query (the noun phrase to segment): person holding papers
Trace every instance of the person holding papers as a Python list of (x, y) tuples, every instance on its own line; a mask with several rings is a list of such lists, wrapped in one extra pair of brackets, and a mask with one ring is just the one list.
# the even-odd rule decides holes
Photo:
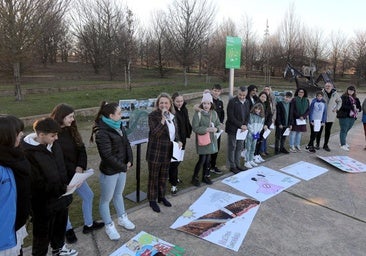
[(247, 127), (249, 116), (249, 102), (246, 98), (247, 93), (247, 89), (245, 86), (241, 86), (237, 91), (237, 96), (229, 100), (227, 107), (227, 118), (226, 122), (225, 131), (228, 135), (227, 139), (228, 141), (228, 146), (227, 150), (228, 154), (228, 160), (230, 171), (236, 174), (237, 173), (244, 170), (241, 166), (240, 162), (241, 154), (244, 148), (244, 140), (237, 140), (237, 132), (243, 133), (247, 131)]
[[(195, 111), (192, 121), (192, 128), (196, 135), (196, 150), (199, 157), (198, 161), (195, 166), (191, 184), (192, 183), (195, 186), (200, 186), (199, 172), (202, 166), (203, 169), (202, 182), (210, 185), (212, 182), (210, 178), (210, 155), (218, 151), (217, 140), (215, 134), (220, 128), (220, 121), (217, 113), (214, 109), (213, 100), (212, 95), (208, 92), (204, 93), (199, 107), (203, 110), (201, 111)], [(202, 139), (204, 136), (206, 139)]]
[(307, 91), (303, 88), (298, 88), (295, 92), (294, 97), (292, 101), (290, 112), (292, 117), (292, 127), (290, 135), (290, 152), (296, 153), (301, 151), (301, 141), (302, 133), (307, 131), (306, 128), (306, 121), (309, 114), (309, 101), (307, 97)]
[(160, 212), (160, 208), (157, 202), (162, 204), (167, 207), (172, 207), (171, 203), (165, 198), (166, 189), (166, 185), (169, 173), (169, 169), (173, 154), (173, 142), (178, 143), (178, 147), (182, 147), (174, 114), (174, 109), (172, 100), (169, 94), (165, 93), (161, 93), (156, 100), (155, 109), (148, 116), (149, 134), (146, 155), (146, 159), (148, 163), (148, 169), (149, 173), (148, 180), (148, 187), (147, 196), (150, 206), (154, 212)]
[[(186, 103), (182, 95), (177, 92), (172, 94), (172, 99), (175, 111), (175, 117), (178, 128), (179, 126), (180, 139), (182, 143), (182, 150), (184, 150), (186, 143), (186, 139), (190, 137), (192, 131), (192, 127), (190, 121), (188, 111), (186, 107)], [(181, 161), (173, 159), (169, 167), (169, 181), (171, 185), (171, 193), (175, 196), (178, 190), (177, 188), (178, 182), (178, 167)]]
[(308, 144), (305, 149), (309, 152), (311, 153), (315, 153), (316, 151), (314, 147), (314, 141), (316, 138), (317, 134), (320, 130), (322, 125), (323, 127), (326, 122), (327, 112), (327, 105), (324, 99), (323, 98), (323, 92), (319, 90), (316, 94), (316, 98), (313, 99), (310, 105), (309, 112), (310, 129), (311, 131), (310, 140)]
[[(70, 106), (66, 104), (58, 104), (52, 111), (50, 115), (60, 126), (61, 130), (58, 134), (58, 140), (63, 152), (65, 164), (68, 174), (69, 181), (71, 180), (75, 173), (81, 173), (85, 171), (87, 166), (87, 156), (85, 146), (83, 142), (76, 123), (74, 109)], [(103, 227), (105, 223), (93, 221), (92, 211), (93, 207), (93, 200), (94, 194), (86, 180), (75, 190), (82, 200), (82, 210), (84, 222), (83, 233), (86, 234)], [(66, 230), (66, 239), (68, 243), (73, 243), (77, 241), (77, 239), (70, 221), (68, 217), (68, 220)]]
[(245, 158), (246, 162), (244, 166), (249, 169), (253, 167), (258, 166), (258, 164), (254, 162), (254, 153), (257, 142), (257, 141), (260, 137), (260, 132), (262, 131), (264, 124), (265, 119), (264, 116), (264, 108), (262, 103), (256, 103), (252, 108), (250, 112), (249, 120), (248, 125), (248, 134), (246, 138), (246, 149), (247, 149)]
[(49, 117), (35, 121), (33, 125), (34, 132), (26, 136), (22, 142), (22, 147), (31, 165), (31, 186), (32, 194), (31, 203), (32, 211), (33, 233), (32, 255), (46, 256), (50, 244), (52, 248), (52, 255), (64, 255), (75, 256), (79, 253), (75, 250), (67, 248), (65, 242), (65, 233), (68, 214), (68, 208), (72, 201), (72, 195), (62, 196), (65, 193), (74, 188), (68, 185), (68, 178), (62, 150), (60, 146), (56, 141), (60, 130), (60, 127), (54, 119)]
[(262, 148), (263, 150), (262, 143), (266, 144), (267, 136), (268, 136), (268, 132), (270, 132), (269, 127), (271, 126), (273, 118), (273, 113), (271, 108), (271, 104), (269, 100), (269, 96), (266, 91), (262, 91), (258, 96), (259, 102), (263, 105), (264, 111), (263, 110), (265, 120), (264, 121), (264, 125), (262, 130), (260, 134), (260, 138), (256, 140), (258, 141), (257, 142), (254, 154), (254, 162), (257, 164), (265, 161), (260, 154), (265, 152), (265, 150), (261, 151)]
[(292, 117), (290, 114), (290, 108), (292, 100), (292, 96), (293, 96), (291, 92), (286, 92), (284, 97), (282, 101), (278, 102), (276, 105), (276, 117), (275, 124), (276, 128), (275, 133), (275, 154), (283, 153), (288, 154), (289, 152), (285, 149), (284, 145), (286, 138), (285, 132), (292, 129), (292, 124), (291, 126), (292, 121)]
[(135, 229), (135, 225), (130, 221), (125, 210), (123, 195), (127, 176), (126, 172), (132, 167), (133, 161), (132, 149), (125, 130), (122, 124), (122, 111), (120, 106), (116, 102), (108, 103), (103, 101), (96, 116), (90, 140), (92, 142), (95, 140), (101, 161), (99, 165), (100, 174), (99, 178), (100, 184), (100, 199), (99, 208), (100, 214), (105, 224), (105, 231), (110, 240), (117, 240), (121, 237), (116, 229), (110, 213), (110, 203), (113, 198), (113, 204), (118, 216), (118, 224), (126, 229), (131, 230)]

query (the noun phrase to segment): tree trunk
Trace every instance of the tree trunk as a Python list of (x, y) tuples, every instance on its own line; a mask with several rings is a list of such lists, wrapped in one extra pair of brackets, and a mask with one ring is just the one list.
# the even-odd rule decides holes
[(184, 85), (185, 87), (188, 86), (187, 70), (187, 67), (184, 67)]
[(15, 83), (15, 93), (16, 101), (20, 101), (22, 100), (21, 83), (20, 77), (21, 79), (20, 72), (20, 63), (18, 62), (13, 64), (14, 77)]

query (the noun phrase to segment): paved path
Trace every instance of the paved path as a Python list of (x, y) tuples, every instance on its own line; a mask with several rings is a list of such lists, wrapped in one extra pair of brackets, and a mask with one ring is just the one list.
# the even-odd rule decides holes
[[(88, 235), (83, 235), (80, 228), (76, 229), (78, 240), (72, 247), (78, 250), (80, 255), (108, 255), (118, 248), (139, 232), (143, 230), (171, 243), (176, 244), (186, 249), (186, 255), (192, 256), (235, 255), (261, 256), (278, 255), (331, 255), (354, 256), (366, 255), (366, 173), (351, 174), (340, 171), (332, 167), (312, 154), (305, 152), (300, 153), (284, 154), (273, 157), (267, 161), (263, 165), (276, 170), (302, 160), (330, 169), (327, 173), (308, 181), (302, 181), (279, 194), (262, 203), (238, 253), (179, 231), (172, 230), (168, 227), (198, 198), (207, 187), (191, 188), (180, 192), (177, 196), (168, 198), (174, 206), (170, 208), (161, 206), (162, 213), (154, 213), (147, 204), (128, 210), (129, 217), (137, 226), (135, 231), (127, 231), (118, 226), (122, 238), (118, 241), (110, 241), (103, 229)], [(339, 149), (339, 134), (331, 136), (330, 144), (331, 152), (320, 150), (316, 153), (323, 156), (336, 155), (347, 155), (366, 164), (364, 145), (365, 141), (362, 125), (358, 121), (349, 135), (350, 153)], [(227, 173), (215, 181), (210, 187), (221, 190), (241, 195), (241, 193), (220, 182), (224, 178), (232, 174)], [(30, 255), (30, 248), (26, 248), (25, 255)]]

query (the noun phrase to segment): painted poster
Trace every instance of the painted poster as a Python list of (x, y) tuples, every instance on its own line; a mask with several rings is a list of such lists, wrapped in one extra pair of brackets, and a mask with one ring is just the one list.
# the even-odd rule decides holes
[(203, 194), (193, 203), (189, 209), (172, 224), (170, 228), (185, 232), (226, 248), (236, 251), (238, 251), (251, 224), (259, 207), (260, 202), (255, 200), (236, 195), (218, 190), (207, 188)]
[(301, 181), (298, 179), (284, 174), (266, 167), (262, 166), (254, 168), (248, 170), (229, 177), (223, 180), (222, 182), (262, 202), (278, 194), (284, 190)]
[(156, 255), (163, 256), (167, 255), (172, 256), (185, 255), (185, 250), (178, 246), (171, 244), (152, 235), (143, 231), (142, 231), (131, 239), (125, 244), (109, 255), (112, 256), (151, 256)]
[(322, 156), (317, 156), (321, 159), (339, 169), (342, 171), (351, 173), (355, 173), (366, 172), (366, 165), (363, 163), (351, 158), (347, 156), (330, 156), (326, 157)]
[(307, 181), (320, 175), (325, 173), (329, 170), (327, 169), (310, 163), (303, 161), (299, 161), (301, 162), (298, 162), (280, 169), (288, 174), (292, 175)]

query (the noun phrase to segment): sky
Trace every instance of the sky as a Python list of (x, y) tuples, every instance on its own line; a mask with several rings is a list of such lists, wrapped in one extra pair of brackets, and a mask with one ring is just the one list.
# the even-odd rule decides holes
[[(245, 15), (250, 18), (253, 23), (253, 27), (259, 36), (264, 33), (268, 19), (269, 31), (272, 35), (280, 25), (289, 9), (290, 5), (293, 4), (295, 13), (300, 21), (307, 27), (313, 29), (318, 29), (327, 35), (333, 32), (337, 33), (339, 32), (344, 33), (351, 38), (355, 32), (366, 31), (366, 1), (364, 0), (302, 0), (211, 0), (216, 7), (216, 22), (220, 23), (224, 20), (230, 18), (239, 26)], [(123, 0), (136, 15), (142, 24), (148, 24), (152, 11), (161, 10), (166, 10), (168, 5), (174, 0)]]

